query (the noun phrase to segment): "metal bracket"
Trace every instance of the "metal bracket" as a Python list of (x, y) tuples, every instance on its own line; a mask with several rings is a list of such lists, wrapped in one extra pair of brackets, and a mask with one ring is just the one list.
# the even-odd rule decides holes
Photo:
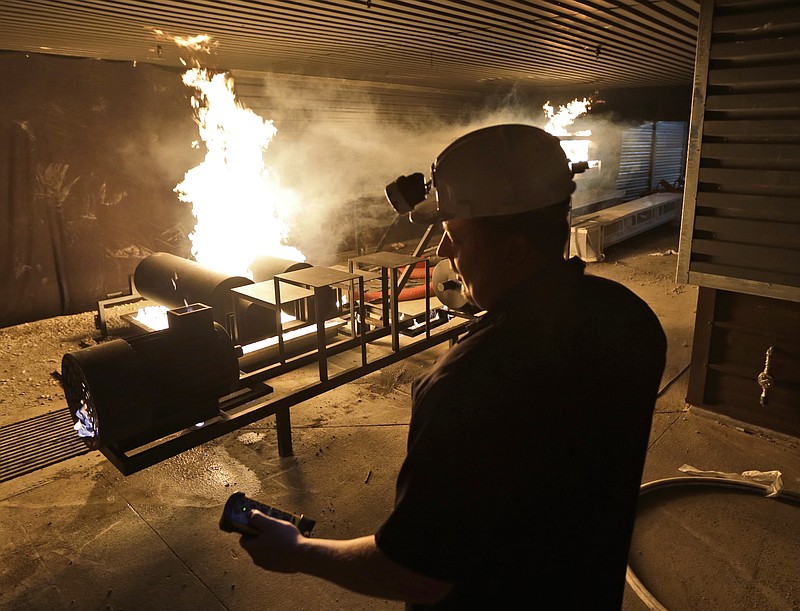
[(761, 407), (765, 407), (767, 400), (767, 392), (773, 385), (774, 380), (773, 379), (769, 372), (772, 356), (774, 348), (771, 346), (767, 349), (766, 353), (764, 370), (757, 375), (757, 382), (762, 390), (760, 397), (760, 403)]

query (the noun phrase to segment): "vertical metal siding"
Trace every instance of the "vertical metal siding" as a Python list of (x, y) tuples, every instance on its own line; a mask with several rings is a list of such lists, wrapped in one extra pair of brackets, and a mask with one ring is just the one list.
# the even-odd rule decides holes
[(661, 121), (656, 123), (656, 145), (653, 157), (653, 167), (651, 189), (656, 190), (662, 181), (674, 187), (679, 187), (684, 178), (686, 158), (687, 130), (686, 122)]
[(653, 135), (653, 124), (648, 122), (625, 130), (622, 135), (621, 140), (619, 167), (619, 171), (616, 182), (615, 189), (625, 191), (624, 199), (628, 200), (640, 197), (649, 191), (651, 172), (651, 159)]
[(671, 186), (678, 186), (684, 175), (687, 139), (687, 124), (683, 122), (647, 122), (635, 127), (624, 130), (621, 137), (619, 168), (615, 188), (626, 192), (623, 199), (628, 200), (637, 198), (660, 189), (659, 184), (662, 180)]

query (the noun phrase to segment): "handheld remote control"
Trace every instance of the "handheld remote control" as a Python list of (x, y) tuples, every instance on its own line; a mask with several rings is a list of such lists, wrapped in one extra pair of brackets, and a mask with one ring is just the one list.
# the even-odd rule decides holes
[(301, 514), (293, 514), (259, 502), (246, 496), (244, 492), (236, 492), (230, 496), (226, 502), (219, 524), (221, 530), (228, 532), (237, 532), (250, 535), (257, 535), (259, 531), (250, 524), (247, 516), (248, 510), (255, 509), (270, 517), (292, 523), (304, 536), (308, 537), (315, 524), (315, 520), (310, 519)]

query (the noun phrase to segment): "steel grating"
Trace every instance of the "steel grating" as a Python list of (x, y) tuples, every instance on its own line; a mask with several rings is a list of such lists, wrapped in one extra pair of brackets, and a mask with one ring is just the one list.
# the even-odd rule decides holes
[(62, 409), (15, 423), (0, 427), (0, 482), (4, 482), (40, 469), (89, 452), (88, 446), (75, 434), (71, 417), (67, 409)]

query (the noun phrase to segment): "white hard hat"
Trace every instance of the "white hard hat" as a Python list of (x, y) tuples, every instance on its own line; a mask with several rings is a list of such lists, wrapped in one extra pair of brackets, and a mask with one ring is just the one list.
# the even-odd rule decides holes
[(451, 218), (470, 218), (511, 215), (543, 208), (567, 200), (576, 189), (572, 170), (558, 139), (540, 128), (521, 124), (505, 124), (479, 129), (458, 138), (439, 155), (432, 166), (432, 183), (427, 199), (412, 208), (410, 217), (413, 222), (429, 224)]

